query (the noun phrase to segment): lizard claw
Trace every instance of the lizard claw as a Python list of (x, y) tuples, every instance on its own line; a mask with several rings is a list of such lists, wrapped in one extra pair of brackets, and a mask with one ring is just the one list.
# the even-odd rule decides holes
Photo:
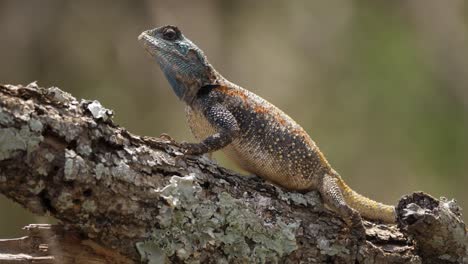
[(177, 143), (171, 136), (165, 133), (161, 133), (159, 137), (159, 138), (170, 141), (172, 143)]
[(190, 147), (190, 143), (186, 142), (187, 141), (183, 141), (178, 144), (178, 145), (181, 149), (181, 152), (185, 155), (190, 155), (190, 150), (189, 152)]
[(347, 224), (350, 226), (352, 234), (357, 237), (358, 241), (365, 241), (366, 239), (366, 234), (365, 229), (361, 215), (357, 212), (355, 212), (352, 216), (349, 223)]
[(168, 141), (173, 145), (180, 148), (183, 155), (191, 155), (191, 149), (193, 149), (192, 145), (196, 145), (195, 144), (186, 142), (187, 141), (178, 142), (173, 138), (169, 135), (165, 133), (161, 133), (159, 137), (160, 138)]
[(202, 155), (209, 152), (209, 150), (207, 146), (203, 143), (189, 143), (184, 141), (179, 144), (179, 147), (183, 149), (183, 153), (186, 155)]
[(180, 148), (180, 153), (181, 151), (183, 155), (191, 155), (191, 150), (190, 152), (191, 146), (192, 144), (184, 141), (180, 142), (178, 142), (173, 138), (169, 135), (165, 133), (161, 133), (159, 137), (161, 139), (169, 141), (171, 144), (179, 148)]
[(196, 150), (198, 150), (198, 144), (194, 143), (191, 143), (183, 141), (177, 145), (181, 148), (183, 154), (186, 155), (197, 155), (200, 153)]

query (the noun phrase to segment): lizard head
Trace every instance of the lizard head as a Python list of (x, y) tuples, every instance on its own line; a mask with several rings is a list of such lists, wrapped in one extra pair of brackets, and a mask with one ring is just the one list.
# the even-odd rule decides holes
[(177, 96), (188, 104), (192, 102), (200, 88), (207, 85), (213, 85), (217, 83), (218, 74), (208, 62), (205, 56), (201, 50), (181, 33), (177, 27), (169, 25), (150, 30), (144, 31), (138, 38), (143, 44), (148, 53), (157, 61)]

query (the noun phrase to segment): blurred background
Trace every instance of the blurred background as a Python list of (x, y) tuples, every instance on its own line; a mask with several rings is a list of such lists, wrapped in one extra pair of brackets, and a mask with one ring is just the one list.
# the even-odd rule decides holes
[[(144, 30), (167, 24), (176, 25), (205, 52), (212, 64), (228, 79), (260, 95), (284, 110), (304, 127), (352, 188), (378, 201), (395, 204), (401, 195), (421, 190), (436, 196), (455, 198), (464, 209), (468, 210), (468, 41), (468, 3), (462, 0), (441, 1), (435, 0), (389, 1), (380, 0), (276, 1), (130, 1), (84, 1), (47, 0), (35, 1), (0, 0), (0, 83), (27, 84), (36, 80), (41, 87), (57, 86), (78, 98), (95, 99), (115, 111), (115, 121), (135, 134), (153, 136), (166, 132), (178, 140), (193, 140), (185, 121), (184, 106), (178, 101), (158, 67), (146, 54), (136, 37)], [(21, 227), (27, 224), (54, 221), (47, 217), (37, 217), (0, 195), (0, 239), (21, 235)], [(220, 153), (215, 156), (221, 164), (233, 168)]]

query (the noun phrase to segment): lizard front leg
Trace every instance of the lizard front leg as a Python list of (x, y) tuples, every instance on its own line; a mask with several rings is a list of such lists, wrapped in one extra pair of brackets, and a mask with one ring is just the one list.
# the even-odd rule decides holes
[(205, 101), (204, 104), (208, 104), (203, 110), (203, 114), (208, 122), (214, 127), (217, 133), (207, 137), (199, 143), (182, 143), (181, 145), (185, 150), (185, 154), (192, 155), (199, 155), (215, 151), (223, 148), (229, 144), (239, 135), (240, 129), (236, 119), (228, 109), (219, 103), (209, 104)]

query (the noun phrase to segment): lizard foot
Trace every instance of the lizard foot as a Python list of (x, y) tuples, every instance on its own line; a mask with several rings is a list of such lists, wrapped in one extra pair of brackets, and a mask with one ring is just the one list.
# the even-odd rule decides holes
[(184, 155), (199, 155), (203, 154), (207, 152), (205, 149), (205, 145), (201, 143), (189, 143), (184, 141), (180, 143), (179, 142), (179, 147), (181, 147)]

